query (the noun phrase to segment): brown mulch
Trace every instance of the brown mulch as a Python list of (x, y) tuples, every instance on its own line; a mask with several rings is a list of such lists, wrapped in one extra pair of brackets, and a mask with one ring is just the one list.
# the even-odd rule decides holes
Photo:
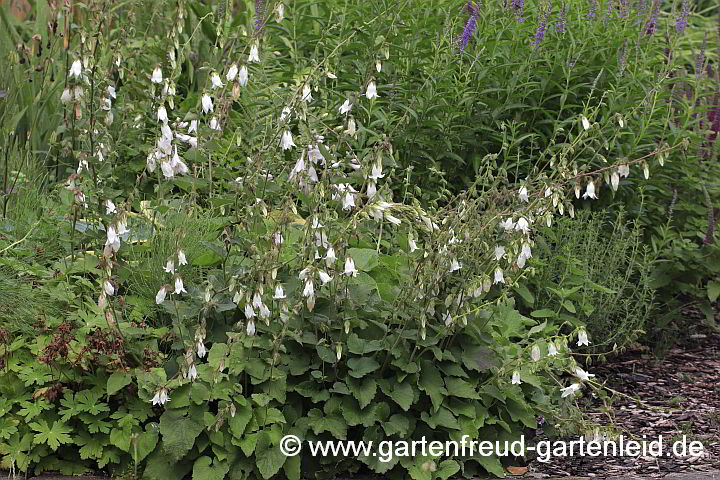
[(600, 398), (595, 397), (585, 409), (592, 421), (603, 426), (613, 426), (616, 432), (639, 439), (655, 440), (662, 434), (666, 452), (671, 443), (686, 434), (688, 441), (699, 440), (704, 444), (704, 455), (700, 457), (679, 457), (673, 456), (632, 458), (628, 457), (580, 457), (554, 458), (550, 463), (530, 462), (528, 471), (537, 476), (576, 476), (593, 477), (626, 476), (661, 477), (672, 473), (720, 471), (720, 332), (704, 326), (695, 312), (686, 312), (687, 324), (683, 326), (683, 335), (660, 360), (647, 347), (638, 345), (602, 365), (596, 365), (590, 370), (597, 375), (595, 379), (615, 390), (633, 398), (610, 394), (613, 400), (608, 409)]

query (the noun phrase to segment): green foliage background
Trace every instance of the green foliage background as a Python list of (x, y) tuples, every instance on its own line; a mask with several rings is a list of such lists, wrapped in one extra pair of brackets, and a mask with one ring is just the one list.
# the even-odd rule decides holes
[[(663, 4), (655, 34), (647, 35), (650, 9), (606, 20), (607, 3), (599, 2), (596, 19), (588, 19), (586, 2), (569, 2), (567, 32), (556, 31), (557, 10), (538, 49), (533, 44), (543, 5), (527, 2), (522, 23), (497, 1), (478, 6), (477, 29), (464, 51), (457, 46), (468, 16), (466, 3), (447, 0), (286, 2), (284, 20), (275, 21), (276, 2), (267, 2), (263, 28), (256, 29), (256, 2), (135, 1), (74, 4), (73, 10), (36, 1), (30, 18), (19, 22), (0, 7), (0, 49), (8, 67), (0, 71), (3, 160), (0, 242), (0, 450), (3, 468), (22, 471), (103, 472), (153, 479), (317, 478), (368, 470), (391, 477), (431, 480), (489, 472), (502, 477), (510, 458), (354, 458), (284, 457), (277, 447), (283, 435), (294, 434), (305, 440), (461, 439), (514, 440), (540, 425), (551, 435), (585, 429), (576, 399), (561, 397), (559, 388), (574, 383), (576, 336), (586, 329), (593, 344), (584, 352), (604, 355), (651, 331), (655, 336), (679, 327), (672, 321), (681, 305), (697, 304), (712, 322), (712, 303), (718, 298), (720, 264), (713, 217), (718, 201), (718, 147), (707, 140), (719, 87), (706, 65), (718, 72), (711, 7), (698, 6), (684, 35), (674, 30), (679, 5)], [(378, 161), (386, 177), (378, 194), (392, 204), (378, 222), (367, 209), (346, 213), (338, 199), (323, 201), (324, 192), (296, 187), (287, 179), (298, 155), (277, 149), (283, 124), (278, 113), (290, 103), (301, 120), (291, 127), (298, 146), (316, 144), (325, 158), (354, 158), (362, 168), (322, 178), (327, 192), (341, 184), (367, 185), (363, 172)], [(303, 298), (290, 305), (287, 321), (258, 322), (253, 336), (242, 308), (254, 293), (278, 281), (295, 300), (304, 288), (298, 272), (316, 260), (313, 218), (321, 217), (339, 253), (353, 257), (359, 275), (343, 277), (342, 268), (328, 267), (336, 282), (320, 289), (311, 309)], [(170, 120), (200, 120), (198, 147), (181, 148), (192, 175), (166, 179), (146, 166), (156, 138), (159, 89), (148, 81), (156, 66), (176, 85)], [(260, 41), (261, 65), (250, 65), (250, 85), (236, 97), (228, 85), (214, 105), (224, 127), (221, 133), (209, 129), (199, 107), (213, 72), (225, 75), (230, 62), (244, 63), (254, 40)], [(73, 60), (91, 57), (84, 98), (68, 106), (60, 101)], [(117, 203), (131, 227), (118, 252), (105, 256), (103, 243), (114, 217), (104, 209), (106, 199)], [(155, 293), (173, 279), (162, 269), (180, 248), (190, 263), (178, 268), (188, 292), (157, 304)], [(496, 228), (507, 215), (533, 219), (532, 237)], [(335, 113), (345, 99), (352, 100), (357, 136), (345, 134), (348, 119)], [(117, 86), (112, 122), (100, 103), (109, 86)], [(309, 78), (314, 88), (312, 110), (299, 100), (298, 91)], [(104, 309), (96, 300), (107, 278), (117, 290)], [(527, 270), (513, 264), (525, 243), (534, 248)], [(361, 96), (370, 80), (377, 82), (379, 97), (371, 102)], [(631, 171), (613, 188), (613, 172), (626, 163)], [(507, 286), (490, 281), (502, 261)], [(579, 198), (593, 180), (600, 199)], [(88, 207), (66, 186), (77, 179)], [(165, 389), (172, 400), (156, 407), (151, 400)], [(448, 272), (448, 247), (463, 269)], [(528, 204), (517, 198), (521, 184), (533, 194)], [(273, 245), (275, 232), (283, 232), (284, 247)], [(494, 258), (495, 245), (507, 246), (502, 258)], [(190, 365), (197, 366), (197, 379), (187, 378)], [(198, 353), (198, 343), (208, 346), (207, 358)], [(705, 41), (704, 63), (695, 61)], [(389, 211), (403, 227), (387, 222)], [(414, 253), (412, 238), (425, 247)]]

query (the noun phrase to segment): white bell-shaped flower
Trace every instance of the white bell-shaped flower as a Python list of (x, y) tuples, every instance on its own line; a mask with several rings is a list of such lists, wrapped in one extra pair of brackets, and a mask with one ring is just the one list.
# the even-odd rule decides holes
[(293, 140), (292, 134), (290, 130), (286, 130), (282, 135), (281, 142), (281, 146), (283, 150), (286, 150), (296, 146)]
[(72, 64), (69, 72), (69, 76), (72, 78), (80, 78), (82, 74), (82, 62), (79, 60), (75, 60)]
[(214, 72), (211, 76), (211, 85), (213, 89), (221, 88), (225, 86), (222, 82), (218, 73)]
[(377, 98), (378, 97), (376, 85), (374, 81), (370, 81), (367, 87), (366, 93), (366, 97), (369, 99)]
[(160, 84), (163, 83), (163, 78), (162, 69), (158, 66), (153, 70), (151, 79), (152, 83)]
[(214, 111), (214, 107), (213, 104), (212, 99), (209, 95), (205, 94), (202, 97), (201, 101), (203, 110), (203, 112), (207, 114), (208, 113)]
[(251, 47), (250, 52), (248, 59), (248, 63), (255, 62), (260, 62), (258, 45), (254, 43)]
[(346, 99), (344, 103), (339, 107), (339, 110), (340, 114), (346, 114), (350, 112), (352, 108), (352, 105), (349, 100)]

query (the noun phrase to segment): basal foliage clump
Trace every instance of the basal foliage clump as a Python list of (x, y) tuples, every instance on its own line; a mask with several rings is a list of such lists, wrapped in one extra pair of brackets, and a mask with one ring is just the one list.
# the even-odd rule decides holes
[[(4, 14), (9, 93), (2, 109), (6, 183), (36, 169), (50, 172), (54, 181), (37, 182), (48, 202), (41, 208), (5, 211), (1, 261), (26, 288), (40, 291), (51, 308), (34, 308), (27, 323), (0, 322), (0, 452), (3, 466), (13, 470), (107, 471), (152, 479), (303, 478), (362, 471), (426, 480), (489, 472), (502, 477), (507, 460), (496, 456), (359, 458), (284, 456), (279, 449), (280, 438), (363, 440), (455, 439), (514, 440), (543, 419), (550, 433), (582, 428), (575, 398), (596, 385), (573, 358), (571, 350), (597, 342), (590, 308), (609, 304), (607, 297), (593, 297), (584, 304), (556, 319), (556, 299), (533, 300), (530, 279), (539, 271), (537, 293), (559, 279), (543, 277), (536, 242), (551, 238), (556, 217), (574, 217), (580, 199), (589, 203), (621, 189), (621, 180), (645, 175), (690, 145), (682, 128), (665, 135), (658, 122), (674, 112), (664, 100), (670, 70), (656, 36), (635, 32), (635, 57), (622, 60), (633, 80), (584, 69), (582, 81), (573, 76), (574, 56), (542, 60), (555, 80), (525, 81), (538, 71), (538, 49), (530, 43), (529, 5), (458, 5), (451, 1), (415, 2), (197, 2), (180, 0), (38, 6), (35, 25), (17, 24)], [(565, 11), (558, 33), (571, 36), (577, 22)], [(49, 257), (37, 251), (49, 236), (60, 252)], [(644, 138), (658, 136), (651, 146), (633, 141), (632, 122)], [(30, 188), (6, 193), (18, 206)], [(631, 30), (627, 21), (607, 42)]]

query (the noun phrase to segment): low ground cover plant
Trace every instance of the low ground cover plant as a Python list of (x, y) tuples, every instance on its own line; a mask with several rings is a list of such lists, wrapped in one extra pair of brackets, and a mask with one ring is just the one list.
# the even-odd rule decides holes
[[(652, 270), (668, 249), (659, 243), (641, 248), (643, 216), (637, 210), (638, 189), (675, 161), (684, 164), (684, 182), (712, 168), (708, 121), (709, 49), (694, 77), (678, 75), (688, 64), (683, 54), (692, 44), (689, 5), (578, 4), (462, 3), (451, 1), (349, 2), (164, 1), (37, 3), (30, 19), (20, 23), (2, 10), (2, 49), (10, 67), (2, 72), (3, 212), (0, 233), (0, 306), (0, 465), (14, 472), (103, 472), (152, 479), (317, 478), (362, 471), (426, 480), (488, 472), (503, 477), (509, 458), (369, 457), (285, 457), (277, 447), (284, 434), (307, 440), (461, 439), (516, 440), (530, 428), (563, 434), (583, 429), (577, 398), (597, 385), (572, 352), (596, 353), (642, 332), (653, 300)], [(593, 216), (582, 209), (611, 200), (626, 204), (632, 225), (612, 209)], [(710, 206), (717, 198), (711, 184), (704, 189)], [(689, 95), (676, 94), (687, 83)]]

